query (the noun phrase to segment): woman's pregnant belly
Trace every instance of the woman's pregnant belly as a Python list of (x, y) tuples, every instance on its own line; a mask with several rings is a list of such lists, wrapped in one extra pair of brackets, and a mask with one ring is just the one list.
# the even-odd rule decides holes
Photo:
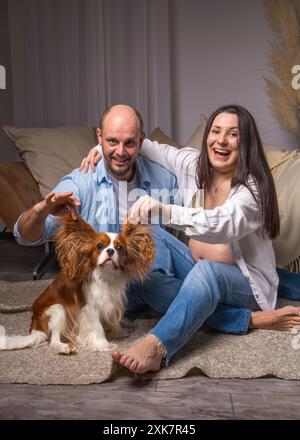
[(226, 244), (210, 244), (199, 241), (198, 240), (190, 239), (188, 245), (192, 255), (196, 262), (200, 259), (206, 259), (213, 260), (217, 262), (228, 264), (236, 264), (235, 260), (232, 256)]

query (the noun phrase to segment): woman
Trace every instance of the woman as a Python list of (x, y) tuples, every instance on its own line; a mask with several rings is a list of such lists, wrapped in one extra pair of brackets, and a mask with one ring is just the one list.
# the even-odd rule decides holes
[[(254, 311), (275, 309), (278, 280), (271, 240), (279, 234), (279, 218), (275, 188), (265, 157), (254, 119), (245, 108), (233, 105), (220, 108), (212, 114), (208, 121), (203, 140), (202, 154), (198, 157), (198, 153), (189, 149), (179, 150), (165, 145), (163, 153), (160, 145), (160, 155), (165, 159), (159, 162), (166, 166), (182, 180), (196, 174), (197, 185), (199, 189), (198, 198), (199, 208), (165, 205), (148, 196), (140, 198), (133, 206), (131, 212), (132, 217), (143, 220), (150, 214), (162, 213), (172, 227), (182, 230), (190, 237), (189, 247), (194, 258), (198, 262), (187, 275), (178, 294), (164, 316), (146, 337), (135, 344), (123, 353), (114, 352), (113, 356), (116, 361), (135, 372), (157, 371), (160, 367), (163, 356), (168, 361), (188, 340), (192, 335), (213, 313), (219, 304), (245, 308)], [(153, 160), (153, 142), (147, 150), (147, 140), (141, 152)], [(290, 321), (296, 325), (298, 319), (294, 310)], [(179, 188), (188, 188), (188, 182), (179, 182)]]

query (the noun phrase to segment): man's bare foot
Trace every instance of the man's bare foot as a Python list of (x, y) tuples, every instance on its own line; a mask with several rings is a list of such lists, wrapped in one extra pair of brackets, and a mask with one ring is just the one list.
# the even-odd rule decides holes
[(160, 370), (163, 357), (165, 353), (162, 345), (160, 341), (153, 335), (149, 334), (144, 338), (137, 342), (132, 346), (121, 353), (117, 351), (112, 351), (112, 355), (113, 359), (121, 365), (127, 368), (135, 373), (144, 373), (148, 371), (154, 372)]
[(285, 331), (290, 331), (295, 327), (300, 325), (300, 307), (289, 306), (285, 306), (285, 307), (270, 311), (266, 311), (252, 312), (250, 321), (249, 328), (264, 329), (269, 329)]

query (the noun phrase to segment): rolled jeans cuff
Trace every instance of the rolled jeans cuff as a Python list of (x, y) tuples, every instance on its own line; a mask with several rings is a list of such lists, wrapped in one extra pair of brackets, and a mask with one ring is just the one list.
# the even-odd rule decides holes
[(250, 325), (252, 311), (249, 309), (242, 309), (243, 311), (243, 317), (240, 332), (240, 334), (247, 334), (249, 329), (249, 325)]

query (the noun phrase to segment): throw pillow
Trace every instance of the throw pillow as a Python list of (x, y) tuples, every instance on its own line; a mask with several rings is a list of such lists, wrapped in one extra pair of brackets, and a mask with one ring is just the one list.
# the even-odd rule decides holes
[[(300, 244), (299, 233), (300, 211), (299, 197), (300, 185), (300, 149), (287, 152), (278, 151), (276, 155), (271, 157), (267, 156), (270, 166), (271, 158), (273, 167), (271, 169), (274, 179), (277, 193), (280, 218), (280, 235), (273, 243), (276, 257), (276, 261), (279, 266), (285, 266), (290, 264), (300, 256)], [(276, 156), (276, 162), (274, 159)]]
[(2, 127), (8, 136), (13, 141), (20, 156), (38, 184), (41, 193), (43, 197), (52, 190), (63, 176), (67, 174), (75, 168), (78, 168), (83, 157), (86, 155), (90, 148), (97, 144), (97, 142), (94, 129), (85, 127), (70, 126), (51, 128), (18, 128), (7, 125)]
[(161, 127), (156, 127), (152, 132), (149, 137), (150, 140), (152, 141), (156, 141), (162, 144), (166, 144), (179, 148), (180, 148), (183, 146), (178, 143), (165, 134), (160, 128)]
[(200, 123), (188, 141), (185, 146), (190, 146), (195, 148), (201, 151), (202, 147), (202, 142), (206, 125), (207, 121), (207, 117), (201, 113), (200, 118)]

